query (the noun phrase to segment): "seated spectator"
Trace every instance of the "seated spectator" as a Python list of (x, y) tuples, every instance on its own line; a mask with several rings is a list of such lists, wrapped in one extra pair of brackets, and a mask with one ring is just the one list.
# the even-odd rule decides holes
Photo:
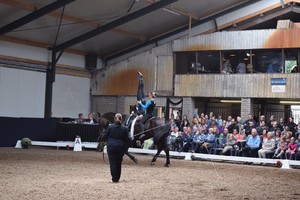
[(188, 141), (189, 145), (190, 149), (191, 148), (193, 143), (193, 139), (196, 134), (199, 134), (198, 128), (195, 124), (195, 126), (193, 126), (193, 128), (189, 135)]
[(94, 124), (98, 123), (96, 119), (95, 119), (93, 114), (91, 112), (88, 116), (88, 119), (86, 121), (87, 124)]
[(233, 73), (233, 71), (231, 67), (231, 65), (229, 59), (226, 59), (223, 63), (222, 68), (222, 72), (220, 73), (227, 74)]
[(280, 73), (281, 67), (279, 64), (278, 58), (273, 58), (271, 63), (269, 64), (267, 69), (267, 73)]
[(295, 137), (295, 134), (297, 130), (297, 126), (294, 122), (294, 118), (293, 117), (289, 117), (289, 122), (285, 125), (289, 127), (289, 131), (293, 132), (292, 133), (292, 137)]
[(261, 142), (262, 144), (264, 140), (267, 139), (267, 130), (263, 130), (261, 137), (260, 135)]
[(259, 136), (261, 136), (262, 135), (264, 130), (267, 132), (265, 133), (269, 132), (269, 127), (267, 126), (265, 121), (263, 119), (260, 123), (260, 124), (261, 125), (256, 128)]
[(226, 120), (223, 120), (221, 125), (218, 125), (219, 133), (223, 133), (225, 128), (227, 128), (226, 125)]
[(214, 133), (215, 137), (219, 137), (220, 133), (219, 134), (219, 130), (215, 125), (213, 128), (213, 135)]
[(209, 128), (208, 133), (206, 137), (204, 137), (204, 142), (201, 146), (200, 148), (200, 152), (207, 153), (209, 153), (209, 151), (211, 148), (212, 147), (213, 147), (215, 141), (215, 137), (213, 133), (213, 129), (211, 128)]
[[(227, 129), (230, 124), (231, 124), (232, 116), (229, 115), (227, 118), (226, 125)], [(230, 132), (229, 131), (229, 133), (230, 133)]]
[(295, 133), (295, 138), (299, 138), (298, 137), (300, 134), (300, 117), (296, 128), (297, 130)]
[(280, 142), (281, 138), (281, 132), (278, 128), (275, 132), (275, 139), (276, 145)]
[(244, 139), (242, 135), (238, 133), (238, 129), (233, 129), (233, 133), (232, 134), (235, 138), (237, 141), (242, 140), (246, 139), (245, 138)]
[(296, 142), (295, 144), (295, 139), (296, 138), (292, 137), (289, 144), (288, 143), (288, 148), (286, 152), (286, 158), (291, 160), (295, 157), (297, 149), (298, 149)]
[(188, 127), (183, 127), (183, 131), (181, 136), (182, 140), (182, 148), (178, 151), (188, 152), (190, 147), (190, 143), (189, 140), (190, 140), (189, 136)]
[(279, 143), (278, 142), (277, 147), (274, 154), (273, 158), (282, 158), (282, 157), (285, 153), (287, 149), (287, 144), (284, 137), (282, 136)]
[(181, 151), (183, 147), (183, 145), (182, 132), (180, 131), (179, 130), (178, 135), (175, 140), (174, 150), (177, 151)]
[(236, 120), (237, 118), (236, 123), (237, 124), (239, 128), (238, 132), (241, 133), (241, 127), (244, 127), (244, 122), (243, 122), (241, 117), (239, 116), (237, 116)]
[(295, 143), (296, 143), (298, 148), (297, 151), (297, 156), (299, 160), (300, 156), (300, 135), (298, 135), (298, 138)]
[(264, 114), (263, 116), (262, 114), (259, 118), (259, 120), (256, 124), (256, 127), (258, 127), (262, 125), (262, 121), (266, 121), (265, 118)]
[(249, 136), (245, 147), (240, 150), (241, 151), (243, 156), (247, 156), (247, 157), (249, 156), (254, 157), (258, 150), (259, 150), (261, 142), (260, 138), (257, 135), (257, 130), (254, 128), (253, 127), (251, 135)]
[(80, 124), (84, 123), (85, 120), (82, 113), (80, 113), (79, 112), (78, 117), (75, 121), (75, 123)]
[(191, 125), (194, 126), (196, 126), (198, 129), (201, 125), (200, 124), (200, 122), (197, 116), (194, 116), (193, 120)]
[(279, 125), (278, 127), (278, 123), (279, 122), (276, 121), (272, 122), (271, 126), (272, 125), (270, 129), (271, 132), (275, 132), (276, 130), (280, 130)]
[(292, 132), (288, 131), (285, 133), (285, 139), (288, 145), (290, 143), (292, 136)]
[(184, 115), (183, 118), (182, 122), (181, 122), (179, 130), (182, 131), (183, 131), (183, 127), (187, 127), (190, 126), (189, 120), (188, 119), (186, 115)]
[(200, 147), (204, 142), (204, 135), (202, 135), (197, 131), (193, 138), (192, 145), (191, 144), (191, 149), (193, 153), (196, 152), (200, 152)]
[(278, 124), (277, 125), (280, 130), (283, 131), (285, 126), (286, 126), (285, 121), (283, 117), (281, 117)]
[(219, 140), (225, 140), (225, 141), (229, 138), (230, 134), (228, 133), (228, 129), (226, 128), (224, 128), (223, 134), (222, 132), (219, 136)]
[[(222, 115), (218, 114), (217, 117), (216, 121), (218, 126), (222, 125), (223, 120), (222, 119)], [(300, 130), (300, 129), (299, 128), (299, 130)]]
[(170, 126), (174, 128), (177, 127), (177, 125), (172, 117), (169, 121), (169, 123), (172, 125)]
[(272, 128), (274, 123), (276, 123), (275, 116), (273, 115), (271, 115), (269, 120), (267, 124), (267, 125), (269, 128), (270, 130)]
[(273, 134), (270, 132), (267, 133), (267, 139), (266, 137), (263, 141), (262, 147), (258, 152), (259, 159), (260, 158), (266, 158), (266, 155), (269, 154), (274, 153), (275, 144), (275, 140), (273, 138)]
[(171, 125), (171, 132), (169, 138), (170, 150), (173, 151), (175, 150), (176, 143), (176, 139), (178, 136), (179, 129), (176, 125), (176, 127), (172, 127)]
[(247, 73), (246, 72), (246, 65), (241, 59), (236, 69), (236, 73), (243, 74)]
[(289, 127), (288, 126), (284, 126), (283, 129), (282, 134), (285, 138), (286, 137), (286, 133), (289, 131)]
[[(248, 118), (244, 123), (246, 131), (249, 127), (250, 126), (250, 122), (254, 122), (252, 123), (253, 129), (256, 125), (256, 120), (255, 122), (254, 118), (252, 114), (248, 114)], [(247, 136), (251, 134), (251, 130), (249, 134), (245, 133), (247, 134)]]
[(239, 132), (242, 136), (242, 134), (246, 135), (245, 125), (244, 127), (244, 125), (240, 125), (240, 128)]
[(227, 128), (228, 128), (228, 131), (229, 133), (233, 133), (233, 129), (235, 129), (239, 130), (239, 127), (235, 121), (235, 120), (233, 117), (230, 122), (230, 123)]
[(253, 121), (249, 121), (249, 125), (247, 126), (246, 127), (245, 132), (247, 136), (251, 135), (253, 127), (254, 129), (255, 127), (255, 125)]
[(229, 138), (226, 143), (226, 145), (223, 149), (222, 151), (222, 155), (228, 155), (231, 150), (233, 150), (235, 145), (236, 145), (237, 141), (233, 134), (232, 133), (229, 137)]

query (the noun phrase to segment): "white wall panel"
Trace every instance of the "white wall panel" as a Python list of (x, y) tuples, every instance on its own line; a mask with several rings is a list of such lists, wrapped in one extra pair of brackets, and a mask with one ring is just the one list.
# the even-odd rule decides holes
[(89, 95), (90, 87), (90, 79), (88, 78), (75, 77), (66, 75), (56, 75), (56, 80), (53, 86), (53, 94), (52, 109), (53, 117), (69, 117), (76, 118), (78, 115), (78, 113), (83, 113), (86, 118), (89, 112), (90, 100), (90, 93)]
[(11, 68), (7, 68), (0, 66), (0, 116), (15, 117), (43, 117), (44, 115), (45, 78), (45, 73), (37, 72), (21, 70)]

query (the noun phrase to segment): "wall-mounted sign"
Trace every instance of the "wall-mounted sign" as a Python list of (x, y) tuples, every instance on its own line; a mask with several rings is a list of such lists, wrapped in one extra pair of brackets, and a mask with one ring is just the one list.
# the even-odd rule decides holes
[(286, 80), (286, 78), (271, 78), (271, 86), (272, 92), (280, 93), (285, 92)]

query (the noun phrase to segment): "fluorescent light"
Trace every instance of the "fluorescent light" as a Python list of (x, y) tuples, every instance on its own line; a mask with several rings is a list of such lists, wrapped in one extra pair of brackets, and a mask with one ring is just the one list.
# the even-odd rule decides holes
[(179, 13), (174, 11), (167, 8), (163, 8), (163, 10), (168, 12), (179, 16), (181, 14)]
[(281, 101), (278, 103), (283, 104), (300, 104), (300, 101)]
[(241, 103), (241, 100), (220, 100), (221, 103)]

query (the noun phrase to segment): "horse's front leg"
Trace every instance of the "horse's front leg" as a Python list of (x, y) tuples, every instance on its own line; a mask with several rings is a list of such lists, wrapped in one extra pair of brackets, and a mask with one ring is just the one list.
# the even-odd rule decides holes
[(167, 146), (165, 150), (164, 150), (166, 154), (166, 164), (163, 166), (168, 167), (170, 166), (170, 158), (169, 149)]
[(154, 156), (150, 164), (150, 165), (154, 165), (157, 159), (157, 158), (162, 150), (163, 149), (158, 148), (157, 151), (157, 152)]

